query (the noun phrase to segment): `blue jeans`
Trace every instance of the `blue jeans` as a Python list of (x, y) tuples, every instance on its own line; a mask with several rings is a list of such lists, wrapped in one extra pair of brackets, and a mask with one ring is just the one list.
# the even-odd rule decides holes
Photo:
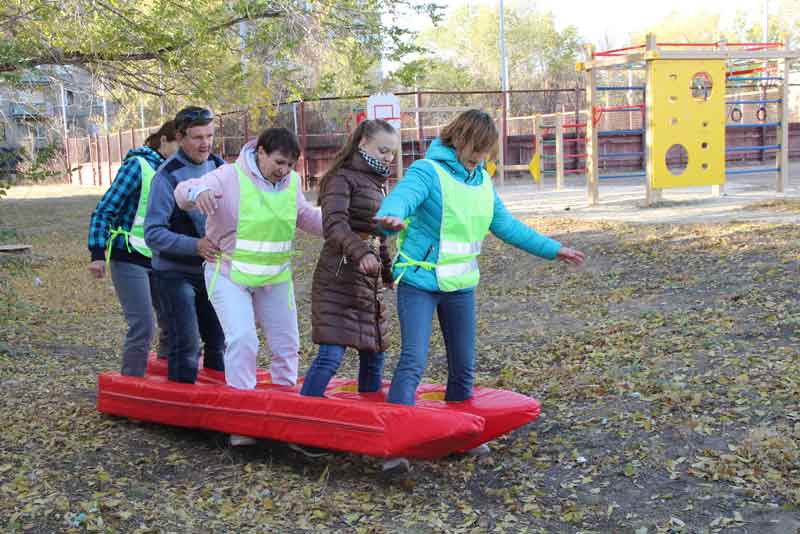
[(132, 263), (112, 260), (110, 263), (112, 280), (128, 326), (123, 351), (121, 375), (141, 377), (145, 375), (149, 350), (155, 331), (153, 309), (159, 326), (158, 356), (166, 358), (169, 351), (169, 338), (165, 315), (161, 308), (153, 272), (151, 269)]
[(402, 349), (387, 398), (387, 402), (409, 405), (415, 405), (416, 391), (427, 363), (434, 310), (437, 314), (445, 343), (448, 368), (448, 377), (445, 396), (445, 401), (462, 401), (471, 398), (474, 379), (476, 322), (475, 293), (473, 288), (451, 292), (427, 292), (402, 283), (397, 287), (397, 307), (401, 330)]
[(168, 380), (186, 383), (194, 383), (197, 377), (201, 338), (204, 345), (203, 352), (205, 368), (224, 371), (223, 355), (225, 346), (224, 334), (207, 294), (202, 273), (192, 274), (176, 271), (155, 271), (159, 295), (169, 331)]
[[(301, 395), (323, 397), (326, 387), (339, 368), (347, 347), (338, 345), (321, 344), (319, 348), (319, 352), (306, 374), (301, 391)], [(358, 391), (363, 393), (379, 391), (382, 383), (382, 373), (385, 356), (384, 352), (359, 351), (360, 363), (359, 361)]]

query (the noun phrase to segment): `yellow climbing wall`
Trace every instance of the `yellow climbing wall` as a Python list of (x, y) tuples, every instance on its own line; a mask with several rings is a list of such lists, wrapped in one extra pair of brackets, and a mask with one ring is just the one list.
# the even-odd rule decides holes
[[(648, 80), (646, 101), (648, 164), (648, 178), (654, 189), (725, 184), (725, 60), (665, 60), (653, 59), (648, 62)], [(673, 165), (671, 170), (667, 165), (667, 154), (674, 145), (670, 154), (680, 154), (682, 146), (688, 156), (688, 164), (683, 168)]]

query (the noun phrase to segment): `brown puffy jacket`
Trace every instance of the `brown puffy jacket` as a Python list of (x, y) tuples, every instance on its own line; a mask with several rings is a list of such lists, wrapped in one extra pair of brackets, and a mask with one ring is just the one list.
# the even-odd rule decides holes
[[(368, 237), (379, 235), (373, 219), (385, 195), (386, 178), (374, 172), (358, 153), (342, 166), (337, 173), (326, 179), (320, 192), (325, 242), (313, 276), (312, 293), (312, 339), (314, 343), (340, 345), (373, 352), (385, 351), (388, 347), (386, 310), (383, 301), (383, 282), (391, 284), (391, 260), (384, 238)], [(380, 275), (368, 275), (358, 270), (358, 263), (367, 254), (377, 254), (383, 268)]]

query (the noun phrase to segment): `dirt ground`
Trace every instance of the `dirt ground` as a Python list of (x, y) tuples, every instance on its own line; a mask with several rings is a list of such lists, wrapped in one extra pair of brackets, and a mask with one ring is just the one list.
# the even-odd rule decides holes
[[(94, 408), (97, 372), (118, 369), (125, 328), (110, 280), (94, 281), (87, 274), (86, 230), (99, 190), (58, 187), (11, 188), (10, 197), (0, 201), (0, 242), (33, 244), (33, 255), (0, 260), (0, 528), (7, 532), (393, 532), (699, 533), (797, 534), (800, 530), (800, 357), (800, 192), (795, 184), (782, 197), (770, 192), (771, 179), (745, 175), (727, 185), (728, 196), (710, 199), (708, 190), (669, 191), (658, 207), (642, 209), (643, 187), (635, 182), (602, 184), (600, 207), (586, 207), (584, 190), (574, 183), (564, 192), (517, 183), (501, 191), (509, 207), (535, 229), (585, 251), (590, 258), (580, 270), (541, 260), (489, 238), (481, 258), (482, 280), (479, 290), (478, 385), (511, 389), (541, 399), (544, 413), (538, 421), (491, 443), (492, 455), (481, 459), (462, 457), (416, 463), (407, 478), (381, 479), (377, 459), (341, 453), (311, 461), (272, 441), (242, 450), (229, 448), (223, 435), (136, 422), (98, 414)], [(315, 349), (310, 340), (310, 276), (321, 242), (302, 236), (295, 271), (302, 340), (301, 373), (307, 368)], [(446, 377), (443, 342), (436, 335), (425, 381), (440, 382)], [(396, 321), (386, 371), (390, 376), (400, 347)], [(355, 358), (350, 357), (339, 375), (355, 376)]]

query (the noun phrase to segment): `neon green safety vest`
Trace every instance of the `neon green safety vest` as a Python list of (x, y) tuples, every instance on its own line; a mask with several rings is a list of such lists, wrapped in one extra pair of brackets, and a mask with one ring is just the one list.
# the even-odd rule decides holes
[(140, 253), (148, 258), (152, 257), (152, 251), (146, 246), (144, 238), (144, 222), (147, 209), (149, 193), (152, 180), (155, 175), (155, 171), (143, 157), (137, 157), (141, 168), (141, 190), (136, 215), (130, 231), (129, 240), (130, 244)]
[(291, 172), (289, 186), (277, 193), (265, 193), (258, 189), (237, 163), (236, 166), (240, 186), (238, 219), (235, 248), (231, 257), (231, 268), (230, 277), (233, 282), (250, 287), (257, 287), (291, 281), (291, 258), (293, 254), (293, 241), (296, 229), (297, 211), (297, 192), (299, 177), (295, 171)]
[(112, 242), (118, 235), (122, 235), (125, 240), (126, 246), (129, 252), (131, 245), (139, 253), (148, 258), (152, 258), (152, 252), (146, 245), (144, 237), (144, 222), (147, 209), (149, 193), (152, 180), (156, 173), (149, 163), (143, 157), (137, 156), (136, 159), (140, 165), (141, 185), (136, 215), (132, 224), (130, 231), (125, 231), (121, 226), (111, 232), (108, 239), (106, 250), (106, 263), (110, 262), (110, 257)]
[[(435, 270), (439, 289), (446, 292), (478, 286), (480, 276), (477, 258), (480, 253), (482, 242), (488, 233), (494, 215), (494, 189), (491, 177), (484, 169), (482, 184), (475, 186), (466, 184), (456, 179), (437, 163), (431, 160), (427, 160), (437, 172), (442, 196), (442, 204), (439, 255), (437, 263), (413, 260), (400, 251), (398, 255), (406, 261), (396, 263), (397, 267), (421, 267), (428, 270)], [(402, 248), (402, 242), (406, 231), (404, 230), (399, 238), (398, 249)]]

